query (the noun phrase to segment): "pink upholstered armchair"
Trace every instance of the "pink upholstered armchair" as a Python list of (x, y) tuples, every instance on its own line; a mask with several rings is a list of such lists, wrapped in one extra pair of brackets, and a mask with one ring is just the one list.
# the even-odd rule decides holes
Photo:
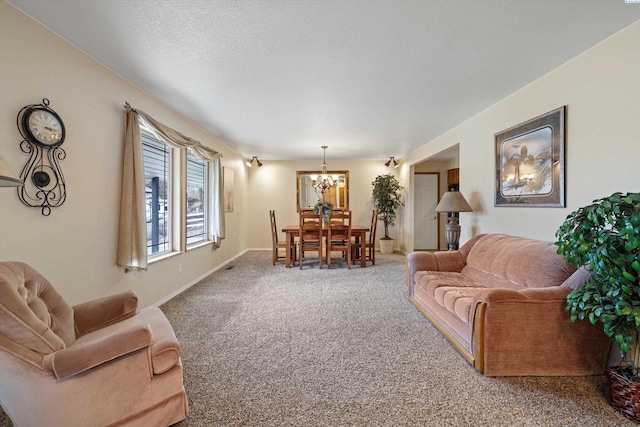
[(16, 426), (168, 426), (184, 419), (189, 408), (183, 384), (182, 367), (177, 339), (169, 322), (158, 307), (150, 307), (137, 311), (137, 297), (133, 291), (126, 292), (70, 307), (45, 278), (27, 264), (15, 262), (0, 262), (0, 403)]

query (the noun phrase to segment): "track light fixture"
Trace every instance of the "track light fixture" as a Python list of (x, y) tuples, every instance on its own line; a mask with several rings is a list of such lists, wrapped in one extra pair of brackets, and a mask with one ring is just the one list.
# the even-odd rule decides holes
[(254, 159), (256, 162), (258, 167), (260, 167), (264, 164), (255, 156), (253, 156), (252, 159), (247, 161), (246, 164), (248, 167), (252, 167)]
[(386, 162), (385, 161), (385, 166), (389, 167), (392, 163), (393, 165), (393, 167), (396, 168), (399, 166), (399, 163), (397, 162), (393, 156)]

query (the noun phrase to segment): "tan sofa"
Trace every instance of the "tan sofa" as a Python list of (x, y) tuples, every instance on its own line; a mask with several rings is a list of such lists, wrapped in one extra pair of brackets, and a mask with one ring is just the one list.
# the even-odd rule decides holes
[(0, 262), (0, 403), (16, 426), (168, 426), (184, 419), (188, 409), (187, 399), (183, 385), (182, 367), (178, 343), (172, 327), (158, 307), (137, 310), (137, 296), (131, 291), (70, 307), (44, 277), (26, 264), (14, 262)]
[(478, 371), (488, 376), (553, 376), (602, 374), (606, 365), (610, 340), (603, 334), (601, 326), (594, 326), (586, 321), (571, 322), (565, 310), (565, 296), (574, 288), (584, 285), (588, 279), (588, 273), (564, 262), (554, 244), (505, 235), (489, 234), (476, 236), (456, 251), (438, 252), (412, 252), (407, 257), (407, 280), (410, 300)]

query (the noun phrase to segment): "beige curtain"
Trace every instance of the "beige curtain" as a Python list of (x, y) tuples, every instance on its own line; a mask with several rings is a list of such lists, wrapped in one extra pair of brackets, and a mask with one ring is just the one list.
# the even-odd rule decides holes
[(213, 161), (210, 161), (211, 170), (209, 174), (209, 183), (208, 187), (209, 191), (210, 208), (214, 214), (209, 216), (209, 234), (208, 238), (213, 241), (214, 249), (219, 248), (221, 244), (221, 240), (225, 238), (225, 222), (224, 199), (223, 176), (223, 170), (220, 158), (219, 157)]
[(147, 270), (146, 228), (145, 205), (145, 191), (143, 157), (138, 116), (133, 110), (128, 110), (126, 114), (121, 195), (117, 265), (128, 270)]
[(173, 147), (180, 149), (190, 148), (196, 156), (210, 164), (209, 185), (209, 200), (211, 213), (208, 238), (214, 242), (214, 248), (218, 248), (225, 235), (225, 229), (223, 199), (221, 154), (207, 147), (175, 130), (160, 123), (142, 111), (131, 108), (127, 105), (124, 148), (121, 201), (117, 265), (127, 270), (147, 270), (147, 244), (145, 206), (145, 189), (142, 146), (140, 135), (140, 126), (141, 122), (158, 134), (165, 142)]

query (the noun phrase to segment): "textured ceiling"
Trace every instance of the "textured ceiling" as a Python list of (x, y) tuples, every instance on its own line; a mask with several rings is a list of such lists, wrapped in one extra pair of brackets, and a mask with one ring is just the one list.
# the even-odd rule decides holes
[(97, 0), (7, 0), (102, 63), (218, 137), (247, 157), (258, 156), (261, 160), (290, 159), (316, 159), (322, 157), (321, 145), (328, 145), (327, 159), (367, 159), (400, 158), (639, 19), (640, 5), (617, 0), (521, 0), (327, 1)]

